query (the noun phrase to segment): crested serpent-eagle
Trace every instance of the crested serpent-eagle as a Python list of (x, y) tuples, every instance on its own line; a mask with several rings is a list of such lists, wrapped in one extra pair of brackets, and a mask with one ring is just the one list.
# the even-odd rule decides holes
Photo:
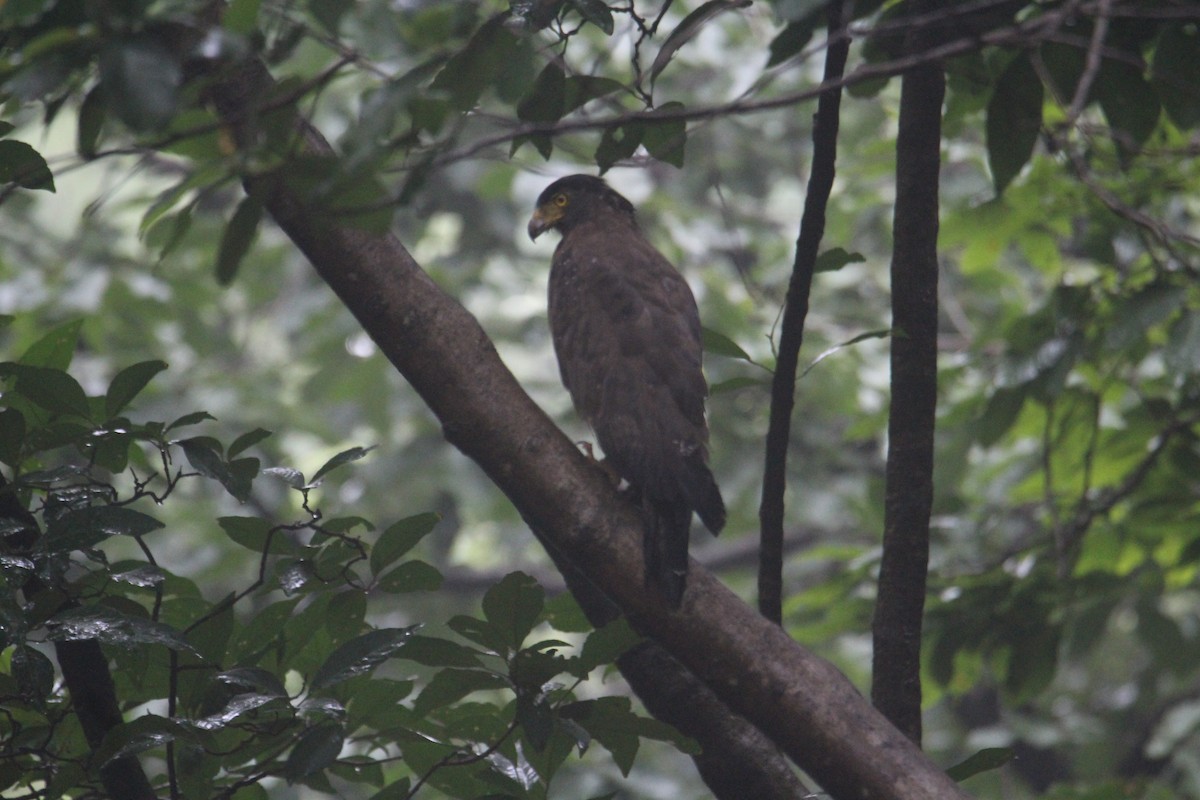
[(549, 283), (549, 321), (562, 379), (579, 414), (593, 429), (609, 465), (636, 490), (644, 513), (646, 534), (644, 548), (647, 583), (656, 585), (673, 606), (679, 606), (686, 583), (689, 532), (694, 511), (714, 535), (725, 525), (725, 506), (708, 464), (708, 432), (705, 417), (707, 386), (702, 370), (701, 328), (696, 302), (686, 282), (668, 260), (651, 245), (640, 230), (633, 205), (599, 178), (578, 174), (555, 181), (540, 196), (527, 230), (533, 239), (551, 227), (563, 235), (553, 257)]

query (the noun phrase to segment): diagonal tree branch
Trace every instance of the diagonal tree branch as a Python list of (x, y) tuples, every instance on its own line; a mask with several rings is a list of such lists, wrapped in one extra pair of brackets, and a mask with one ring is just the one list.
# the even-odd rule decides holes
[[(882, 798), (935, 800), (968, 796), (866, 702), (849, 681), (830, 664), (801, 647), (693, 562), (682, 609), (672, 612), (655, 594), (644, 592), (640, 515), (521, 389), (474, 318), (430, 279), (396, 238), (341, 226), (286, 184), (285, 175), (278, 172), (246, 178), (247, 189), (256, 196), (440, 420), (445, 437), (478, 464), (508, 497), (551, 551), (560, 553), (618, 606), (636, 628), (659, 643), (731, 709), (753, 723), (836, 798)], [(273, 81), (260, 61), (246, 60), (212, 81), (210, 97), (240, 144), (254, 142), (255, 102), (268, 95)], [(331, 147), (312, 127), (297, 119), (302, 150), (308, 154), (331, 155)]]

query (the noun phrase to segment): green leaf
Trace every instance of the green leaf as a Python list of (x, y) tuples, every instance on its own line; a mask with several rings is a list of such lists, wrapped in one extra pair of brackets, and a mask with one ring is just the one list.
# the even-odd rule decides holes
[(1152, 71), (1152, 80), (1161, 103), (1172, 122), (1182, 130), (1189, 131), (1200, 124), (1200, 33), (1194, 25), (1175, 24), (1167, 26), (1163, 31), (1155, 48)]
[(249, 35), (257, 28), (261, 4), (261, 0), (231, 0), (226, 8), (221, 20), (224, 28), (232, 33), (244, 35)]
[(566, 78), (563, 90), (564, 104), (563, 115), (569, 114), (592, 100), (615, 92), (624, 89), (624, 85), (614, 79), (587, 75), (576, 75)]
[(409, 551), (425, 536), (432, 531), (441, 518), (437, 513), (427, 512), (402, 519), (391, 525), (381, 534), (371, 550), (370, 563), (372, 574), (377, 575)]
[(640, 743), (637, 717), (632, 713), (628, 697), (606, 697), (601, 699), (570, 703), (560, 708), (560, 713), (563, 717), (574, 721), (583, 727), (594, 739), (602, 744), (611, 754), (615, 763), (624, 775), (628, 775), (635, 759)]
[(307, 483), (302, 472), (293, 468), (287, 467), (271, 467), (263, 470), (263, 474), (269, 475), (278, 478), (294, 489), (299, 490), (304, 490), (312, 487)]
[(78, 127), (76, 145), (77, 151), (82, 158), (90, 160), (96, 156), (98, 142), (107, 114), (107, 108), (104, 101), (103, 89), (98, 85), (91, 89), (85, 97), (80, 107), (78, 121)]
[(767, 67), (773, 67), (800, 53), (812, 38), (815, 28), (817, 16), (811, 15), (797, 22), (790, 22), (770, 43)]
[(27, 189), (55, 191), (53, 176), (44, 158), (31, 146), (23, 142), (5, 139), (0, 141), (0, 184), (14, 183)]
[(982, 415), (972, 428), (980, 445), (990, 447), (1000, 440), (1016, 421), (1023, 407), (1027, 394), (1027, 385), (1013, 387), (999, 387), (990, 397)]
[(865, 332), (833, 346), (820, 353), (812, 362), (805, 367), (800, 374), (800, 378), (807, 376), (819, 363), (840, 350), (867, 340), (893, 336), (900, 337), (902, 332), (898, 329), (879, 329)]
[(430, 87), (434, 92), (445, 92), (449, 97), (452, 107), (460, 111), (467, 111), (476, 104), (486, 88), (496, 85), (508, 66), (518, 58), (519, 42), (514, 33), (505, 28), (501, 18), (495, 18), (481, 26), (462, 49), (453, 55), (434, 79)]
[(1094, 86), (1094, 90), (1105, 118), (1118, 135), (1115, 139), (1121, 151), (1126, 154), (1140, 149), (1156, 129), (1161, 111), (1158, 97), (1153, 87), (1145, 78), (1140, 67), (1111, 59), (1103, 59)]
[(414, 634), (397, 657), (428, 666), (439, 667), (480, 667), (479, 654), (473, 649), (442, 638), (423, 636)]
[(614, 662), (617, 658), (643, 639), (630, 625), (626, 618), (622, 616), (591, 633), (584, 642), (579, 658), (580, 678), (597, 667)]
[(231, 443), (227, 449), (227, 456), (232, 458), (250, 447), (271, 436), (273, 432), (262, 428), (257, 428), (238, 437)]
[(601, 135), (601, 139), (594, 155), (595, 160), (602, 174), (618, 162), (632, 156), (642, 142), (645, 126), (639, 121), (632, 121), (621, 125), (617, 125), (606, 127)]
[(483, 670), (448, 668), (436, 673), (414, 702), (413, 711), (419, 716), (427, 716), (431, 711), (448, 705), (476, 691), (481, 691), (512, 688), (504, 676)]
[(108, 731), (101, 745), (92, 756), (92, 761), (97, 767), (102, 767), (118, 759), (139, 754), (162, 746), (177, 739), (195, 740), (195, 733), (184, 724), (171, 719), (153, 714), (144, 714), (129, 722), (120, 724)]
[(392, 594), (422, 591), (435, 591), (442, 587), (443, 576), (435, 567), (425, 562), (417, 560), (412, 560), (401, 564), (381, 577), (375, 585), (381, 591)]
[(154, 376), (168, 367), (165, 362), (158, 360), (139, 362), (122, 370), (111, 381), (105, 396), (105, 414), (110, 419), (116, 416), (135, 397), (140, 393)]
[(166, 427), (164, 431), (169, 431), (175, 428), (189, 426), (193, 425), (206, 420), (213, 420), (217, 419), (205, 411), (197, 411), (185, 415), (175, 420)]
[(339, 34), (340, 19), (352, 6), (343, 0), (307, 0), (309, 11), (312, 15), (328, 33), (335, 36)]
[(1027, 54), (1021, 52), (1009, 65), (998, 79), (987, 108), (986, 139), (989, 163), (997, 196), (1001, 194), (1030, 159), (1040, 133), (1042, 121), (1043, 86)]
[(38, 367), (8, 362), (0, 365), (0, 376), (13, 376), (16, 380), (15, 392), (47, 411), (62, 414), (70, 414), (85, 418), (89, 418), (90, 408), (87, 397), (82, 388), (74, 378), (62, 370), (46, 367)]
[(217, 519), (219, 526), (232, 541), (256, 553), (267, 552), (280, 555), (294, 555), (297, 549), (288, 538), (286, 532), (277, 529), (267, 520), (256, 517), (226, 516)]
[(705, 327), (702, 330), (703, 351), (713, 354), (742, 360), (751, 363), (755, 363), (751, 357), (738, 345), (731, 339), (718, 331)]
[(482, 601), (482, 609), (488, 622), (505, 637), (506, 644), (513, 650), (519, 649), (527, 636), (538, 621), (544, 605), (545, 595), (543, 588), (531, 576), (519, 571), (507, 575), (487, 591)]
[(230, 698), (220, 710), (204, 717), (193, 720), (192, 725), (196, 728), (206, 731), (217, 731), (228, 726), (236, 720), (255, 710), (271, 704), (278, 704), (279, 696), (250, 693), (243, 693)]
[(264, 208), (261, 202), (253, 196), (246, 196), (240, 202), (223, 233), (218, 250), (216, 273), (218, 283), (224, 287), (231, 284), (242, 262), (249, 251), (256, 237), (263, 215)]
[(22, 699), (40, 708), (52, 696), (55, 679), (55, 668), (51, 661), (39, 651), (26, 645), (20, 645), (12, 651), (10, 664), (11, 674), (16, 680)]
[(252, 487), (252, 482), (259, 472), (259, 460), (253, 458), (233, 460), (227, 463), (222, 458), (219, 451), (220, 445), (209, 437), (195, 437), (175, 442), (183, 449), (189, 463), (197, 472), (206, 477), (217, 480), (229, 493), (241, 502), (248, 500)]
[(574, 8), (584, 19), (601, 29), (605, 34), (611, 36), (614, 30), (614, 20), (610, 9), (603, 0), (567, 0), (568, 4)]
[(75, 353), (83, 323), (82, 318), (58, 325), (45, 334), (26, 350), (18, 360), (19, 363), (30, 366), (45, 367), (65, 371), (69, 366)]
[(51, 552), (67, 552), (72, 550), (89, 548), (111, 536), (120, 535), (139, 537), (165, 527), (163, 523), (153, 517), (130, 508), (121, 506), (96, 506), (74, 509), (51, 517), (47, 529), (45, 545)]
[(127, 647), (138, 644), (156, 644), (178, 651), (196, 652), (176, 630), (167, 625), (144, 618), (127, 615), (112, 608), (100, 606), (85, 606), (64, 611), (47, 620), (48, 638), (52, 641), (96, 640), (106, 644)]
[(1186, 298), (1186, 289), (1162, 281), (1150, 285), (1134, 293), (1122, 296), (1116, 305), (1113, 322), (1105, 329), (1104, 345), (1107, 349), (1115, 351), (1121, 350), (1143, 340), (1149, 329), (1165, 320), (1179, 308)]
[[(643, 126), (642, 144), (650, 155), (659, 160), (677, 167), (683, 167), (687, 134), (685, 120), (681, 118), (660, 121), (646, 120)], [(683, 104), (678, 102), (669, 102), (656, 109), (654, 114), (670, 113), (684, 108)]]
[(540, 123), (553, 123), (562, 117), (565, 111), (565, 90), (566, 82), (564, 70), (555, 62), (546, 65), (536, 78), (529, 92), (517, 106), (518, 118), (525, 122)]
[(26, 425), (24, 416), (19, 410), (12, 408), (0, 409), (0, 461), (14, 468), (19, 466), (26, 433)]
[(310, 482), (311, 485), (316, 485), (321, 478), (334, 469), (344, 464), (352, 462), (363, 458), (372, 450), (377, 446), (373, 445), (368, 447), (355, 447), (342, 451), (326, 462), (313, 476)]
[(482, 646), (489, 652), (503, 655), (508, 653), (511, 649), (508, 645), (504, 633), (486, 621), (463, 615), (457, 615), (449, 620), (447, 624), (452, 630), (465, 638)]
[(708, 0), (688, 14), (668, 35), (652, 63), (648, 72), (650, 85), (653, 86), (657, 77), (670, 61), (679, 49), (697, 35), (706, 23), (724, 11), (748, 7), (753, 0)]
[(148, 32), (123, 39), (110, 39), (101, 51), (99, 61), (101, 83), (111, 111), (135, 132), (161, 130), (169, 123), (177, 110), (182, 79), (181, 53), (172, 49), (159, 37)]
[(961, 762), (946, 770), (947, 775), (956, 782), (960, 782), (975, 775), (1002, 767), (1014, 758), (1014, 751), (1010, 748), (995, 747), (997, 748), (985, 748), (973, 754)]
[(849, 264), (856, 263), (863, 263), (867, 260), (862, 254), (855, 252), (850, 252), (840, 247), (836, 247), (822, 253), (817, 257), (814, 267), (814, 273), (834, 272)]
[(350, 640), (336, 649), (317, 670), (311, 682), (311, 690), (316, 691), (367, 673), (392, 656), (403, 647), (419, 626), (411, 626), (407, 628), (390, 628), (374, 630)]
[(340, 724), (326, 723), (310, 729), (302, 735), (289, 755), (284, 765), (283, 774), (289, 783), (294, 783), (330, 767), (340, 753), (344, 743), (344, 732)]
[(1170, 368), (1182, 374), (1194, 374), (1200, 370), (1200, 312), (1189, 310), (1183, 313), (1171, 327), (1164, 355), (1166, 362)]

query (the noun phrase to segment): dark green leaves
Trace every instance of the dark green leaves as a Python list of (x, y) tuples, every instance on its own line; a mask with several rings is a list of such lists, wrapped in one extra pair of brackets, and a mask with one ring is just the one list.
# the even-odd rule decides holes
[(227, 286), (232, 282), (242, 262), (255, 240), (264, 212), (261, 202), (251, 196), (246, 196), (240, 202), (222, 236), (217, 255), (216, 275), (219, 285)]
[(656, 109), (651, 119), (645, 122), (642, 143), (649, 154), (660, 161), (679, 167), (683, 167), (686, 138), (686, 122), (682, 117), (666, 118), (660, 121), (653, 118), (659, 116), (668, 117), (684, 109), (683, 103), (669, 102)]
[(15, 392), (47, 411), (86, 418), (90, 416), (90, 408), (84, 391), (77, 381), (69, 374), (59, 369), (10, 363), (0, 364), (0, 377), (15, 379)]
[(1200, 31), (1193, 25), (1189, 27), (1182, 24), (1167, 26), (1158, 40), (1153, 58), (1152, 79), (1156, 93), (1171, 121), (1182, 130), (1191, 130), (1200, 124)]
[(222, 456), (220, 443), (208, 437), (195, 437), (178, 441), (190, 465), (201, 475), (218, 481), (232, 496), (244, 503), (249, 497), (253, 480), (258, 475), (260, 463), (256, 458), (233, 459), (228, 461)]
[(46, 547), (51, 551), (66, 551), (89, 548), (111, 536), (120, 535), (139, 537), (164, 527), (163, 523), (152, 517), (130, 508), (118, 506), (94, 506), (69, 510), (50, 519), (46, 536)]
[(376, 666), (394, 655), (407, 642), (418, 626), (411, 626), (403, 629), (395, 628), (375, 630), (346, 642), (329, 656), (312, 678), (311, 687), (314, 691), (329, 687), (342, 681), (368, 673)]
[(458, 111), (467, 111), (476, 104), (486, 89), (493, 88), (502, 96), (514, 99), (524, 92), (532, 75), (532, 58), (528, 43), (503, 25), (501, 19), (494, 19), (483, 25), (468, 42), (464, 48), (453, 55), (433, 80), (430, 89), (447, 94), (451, 104)]
[(378, 575), (413, 548), (421, 539), (433, 530), (440, 518), (436, 513), (425, 513), (403, 519), (388, 527), (379, 537), (372, 549), (370, 559), (371, 572)]
[(289, 755), (283, 769), (284, 778), (294, 783), (321, 771), (331, 765), (341, 751), (344, 741), (344, 731), (340, 725), (332, 723), (324, 723), (308, 730), (302, 735)]
[(136, 132), (151, 131), (165, 127), (177, 111), (182, 80), (182, 70), (179, 60), (180, 52), (171, 49), (163, 39), (147, 34), (123, 39), (111, 40), (101, 52), (99, 61), (101, 81), (109, 107), (118, 118)]
[(154, 376), (167, 368), (167, 363), (157, 360), (139, 362), (124, 369), (115, 375), (105, 395), (105, 414), (110, 418), (115, 417), (135, 397), (140, 393)]
[(973, 754), (963, 761), (946, 770), (947, 774), (956, 781), (960, 782), (977, 774), (999, 768), (1013, 759), (1014, 755), (1012, 748), (985, 748)]
[(866, 259), (861, 253), (850, 252), (839, 246), (823, 252), (818, 256), (814, 268), (814, 273), (831, 272), (836, 271), (852, 263), (863, 263)]
[(317, 484), (320, 479), (334, 469), (345, 464), (358, 460), (366, 456), (375, 446), (367, 447), (354, 447), (340, 452), (330, 459), (318, 469), (311, 479), (311, 484)]
[(539, 619), (544, 603), (544, 589), (530, 576), (519, 571), (509, 574), (487, 592), (481, 603), (486, 620), (502, 635), (506, 645), (512, 649), (518, 649)]
[(568, 5), (573, 8), (587, 21), (599, 28), (607, 35), (612, 35), (614, 28), (614, 22), (611, 10), (603, 0), (567, 0)]
[(108, 644), (123, 646), (142, 644), (162, 645), (172, 650), (183, 651), (195, 650), (170, 626), (138, 616), (132, 616), (104, 606), (89, 606), (64, 611), (51, 618), (47, 623), (50, 639), (54, 641), (72, 641), (93, 639)]
[(53, 177), (45, 160), (34, 148), (23, 142), (5, 139), (0, 141), (0, 184), (14, 183), (25, 188), (55, 192), (55, 187)]
[(1043, 86), (1027, 55), (1021, 52), (1009, 65), (998, 79), (987, 109), (986, 135), (989, 165), (993, 176), (993, 183), (997, 194), (1001, 194), (1029, 160), (1040, 133), (1042, 120)]

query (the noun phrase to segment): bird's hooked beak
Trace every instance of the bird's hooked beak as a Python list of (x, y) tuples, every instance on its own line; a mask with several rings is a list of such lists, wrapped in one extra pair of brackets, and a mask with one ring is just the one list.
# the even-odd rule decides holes
[(535, 241), (541, 234), (555, 225), (562, 217), (562, 210), (553, 204), (545, 204), (537, 208), (528, 223), (527, 230), (531, 240)]

